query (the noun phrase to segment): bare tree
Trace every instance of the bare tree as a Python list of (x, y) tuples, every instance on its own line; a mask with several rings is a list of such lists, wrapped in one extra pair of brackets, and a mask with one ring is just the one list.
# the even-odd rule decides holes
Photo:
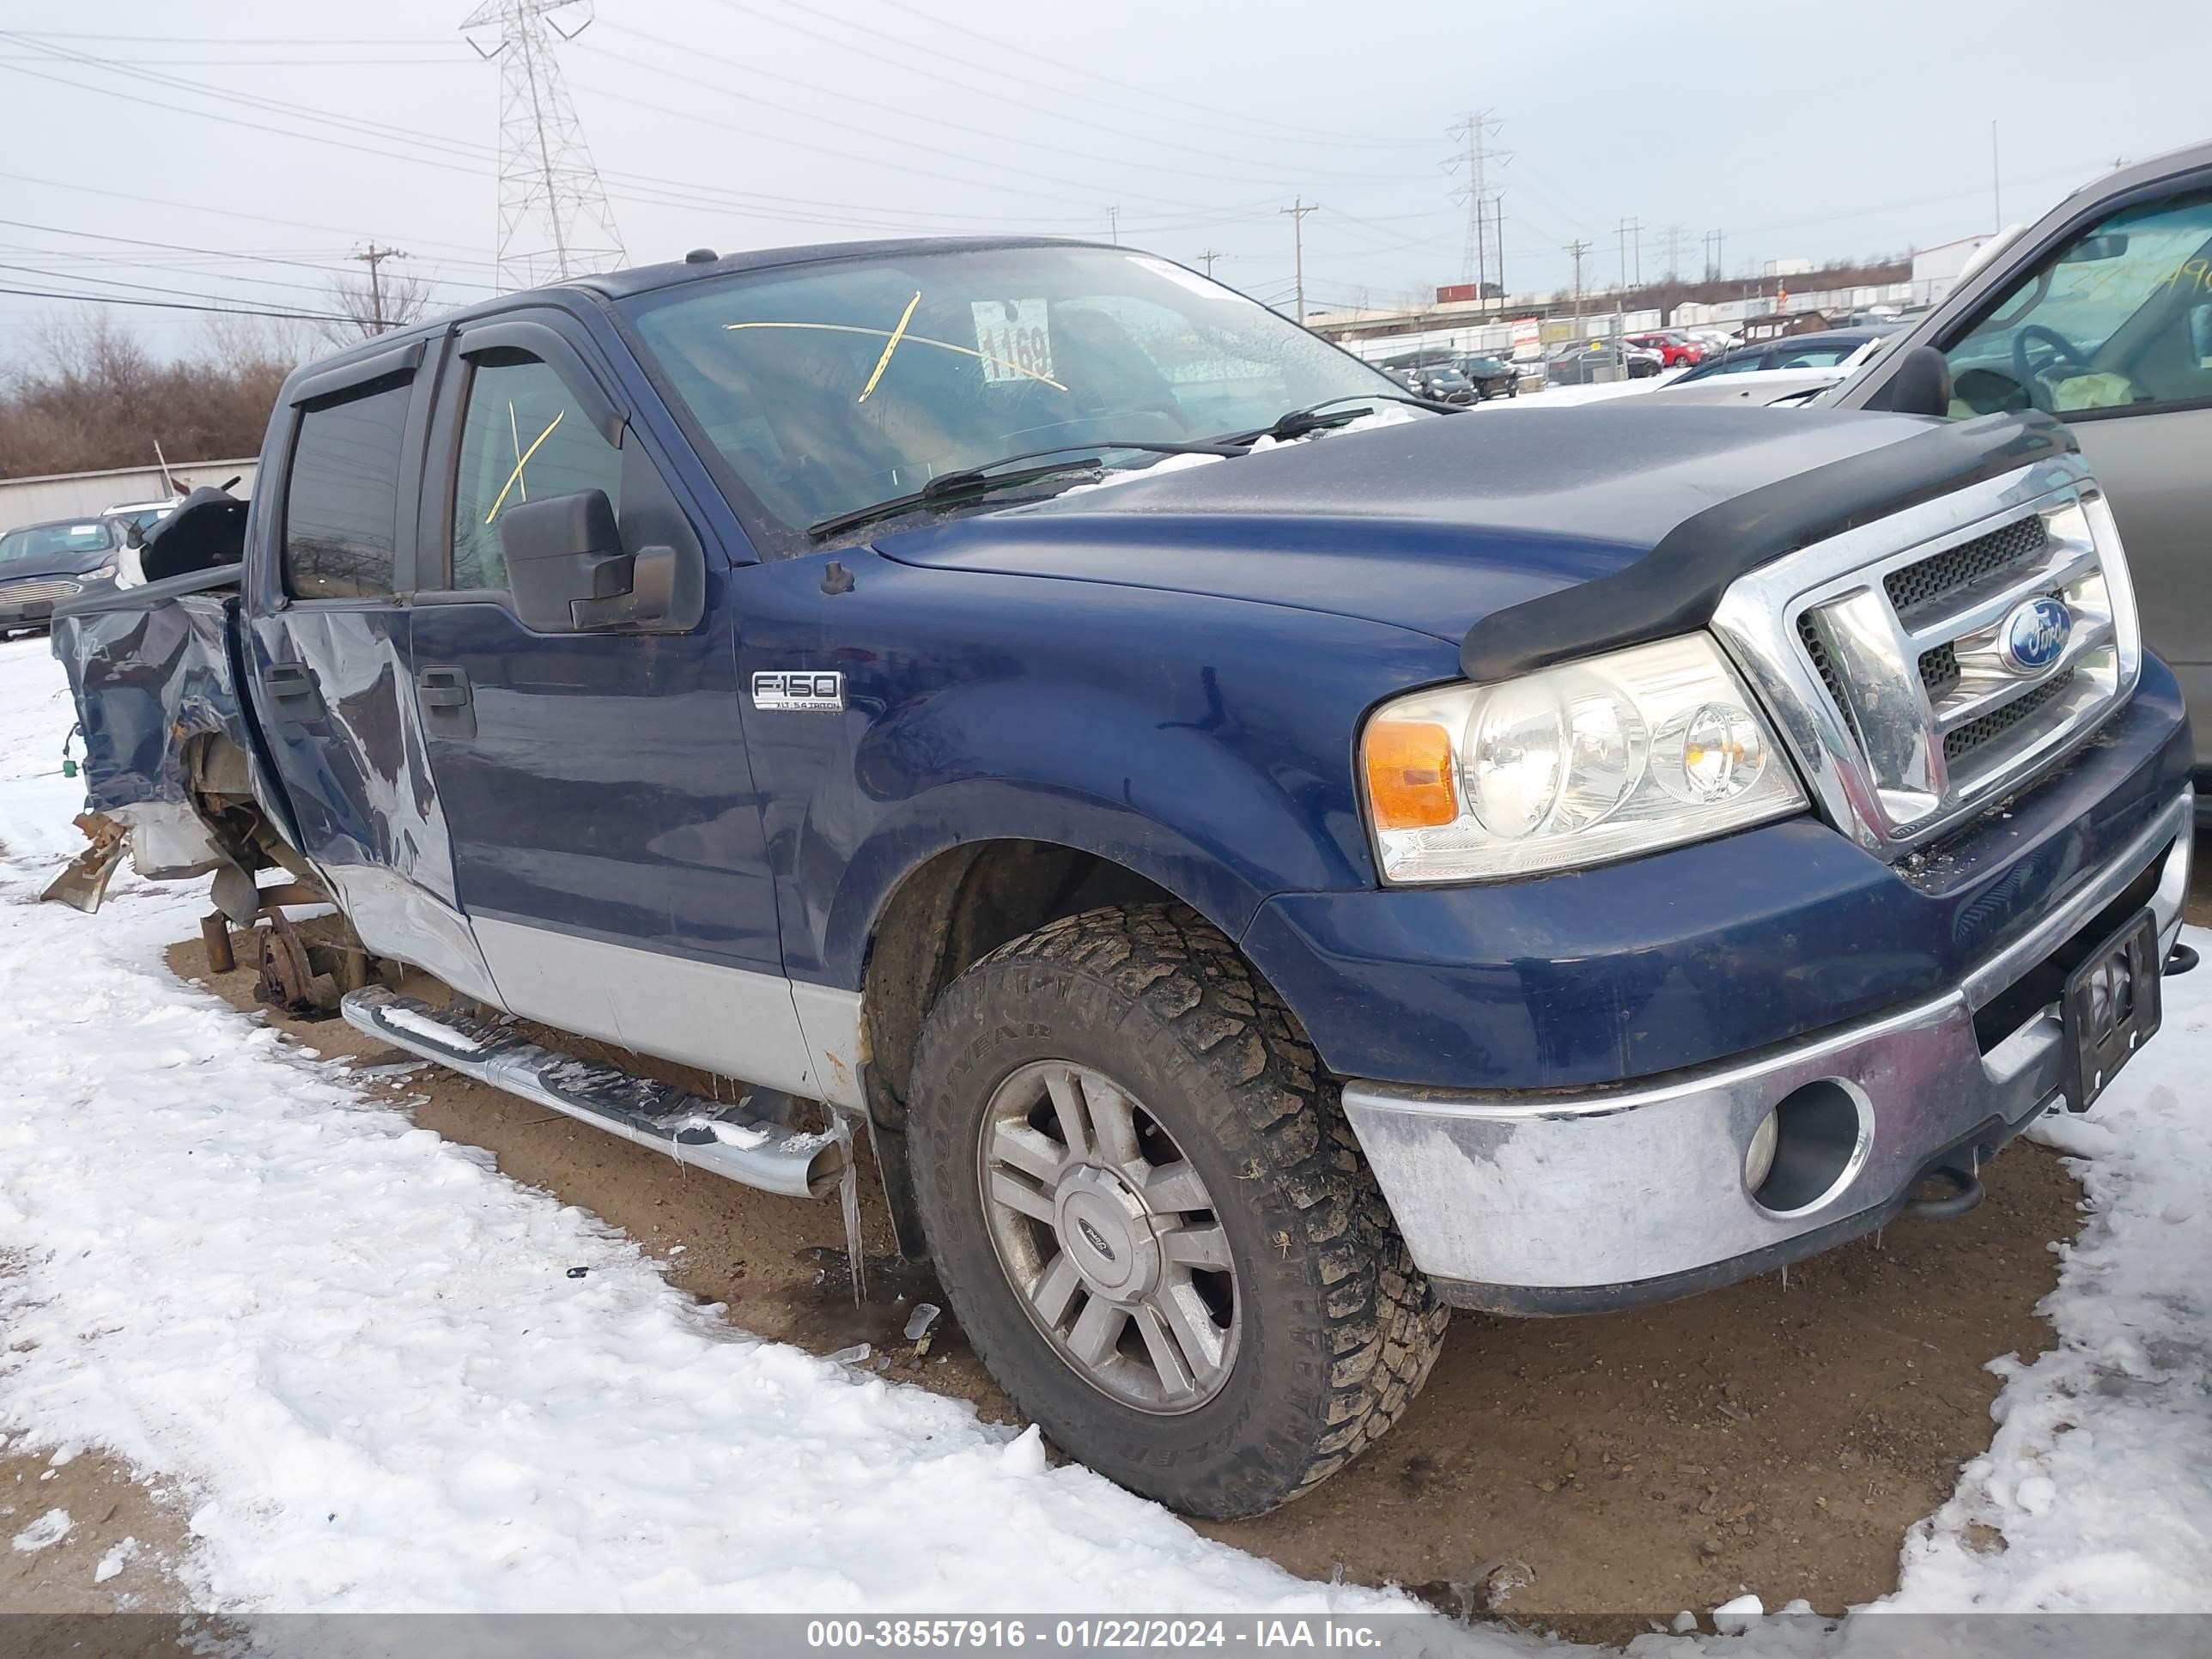
[(349, 273), (335, 276), (326, 289), (331, 309), (340, 313), (343, 319), (319, 323), (319, 329), (332, 343), (347, 344), (410, 324), (429, 312), (432, 299), (430, 285), (423, 277), (410, 273), (372, 270), (360, 276)]
[(307, 353), (297, 331), (278, 320), (228, 314), (210, 318), (204, 340), (174, 362), (159, 361), (107, 311), (58, 313), (45, 320), (29, 357), (0, 369), (0, 477), (150, 465), (156, 441), (174, 461), (196, 461), (249, 456), (257, 451), (283, 380)]

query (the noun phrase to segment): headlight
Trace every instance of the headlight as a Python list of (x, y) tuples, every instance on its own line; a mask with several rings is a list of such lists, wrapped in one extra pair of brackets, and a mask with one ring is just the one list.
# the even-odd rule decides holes
[(1745, 689), (1710, 636), (1699, 634), (1628, 649), (1489, 686), (1455, 685), (1411, 694), (1384, 705), (1370, 718), (1362, 739), (1362, 772), (1385, 878), (1400, 883), (1471, 881), (1582, 866), (1700, 839), (1804, 810), (1807, 798)]
[(118, 574), (120, 567), (118, 561), (111, 561), (88, 572), (83, 579), (88, 581), (113, 578)]

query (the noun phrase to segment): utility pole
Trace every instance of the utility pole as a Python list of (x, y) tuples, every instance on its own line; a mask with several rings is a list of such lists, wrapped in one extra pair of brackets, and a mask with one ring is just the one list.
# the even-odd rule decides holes
[[(460, 27), (480, 58), (501, 63), (497, 280), (501, 289), (522, 288), (621, 264), (628, 257), (553, 50), (553, 40), (573, 40), (592, 21), (592, 0), (482, 0)], [(476, 35), (495, 28), (498, 42), (488, 49)], [(574, 28), (564, 28), (553, 19), (555, 12), (575, 19)]]
[(1573, 283), (1574, 309), (1578, 328), (1582, 313), (1583, 282), (1583, 261), (1590, 251), (1591, 244), (1586, 240), (1578, 240), (1567, 245), (1565, 250), (1572, 257), (1574, 271)]
[(1464, 141), (1466, 150), (1444, 164), (1448, 172), (1455, 172), (1464, 165), (1466, 174), (1453, 197), (1468, 209), (1462, 277), (1474, 284), (1479, 305), (1484, 297), (1484, 286), (1489, 279), (1487, 210), (1496, 199), (1487, 185), (1487, 166), (1491, 161), (1504, 162), (1512, 159), (1513, 152), (1490, 149), (1488, 141), (1503, 125), (1487, 109), (1470, 112), (1462, 122), (1449, 130), (1448, 137)]
[(1302, 229), (1304, 216), (1317, 210), (1318, 204), (1304, 204), (1301, 195), (1294, 198), (1294, 205), (1278, 210), (1292, 217), (1294, 230), (1294, 268), (1296, 319), (1302, 327), (1304, 324), (1306, 313), (1303, 275)]
[(1666, 246), (1665, 280), (1671, 283), (1680, 282), (1680, 250), (1685, 228), (1678, 224), (1670, 224), (1666, 228), (1663, 239)]
[(1993, 231), (2002, 231), (2004, 223), (2002, 204), (1999, 160), (1998, 123), (1993, 118), (1990, 122), (1993, 213)]
[(380, 248), (372, 241), (365, 249), (349, 257), (353, 260), (365, 264), (368, 269), (371, 305), (371, 325), (373, 333), (381, 334), (392, 325), (386, 319), (382, 304), (379, 267), (384, 260), (395, 258), (401, 258), (410, 257), (403, 251), (388, 247)]
[(1209, 248), (1195, 256), (1204, 264), (1205, 274), (1210, 278), (1213, 276), (1213, 263), (1222, 256), (1218, 252)]
[(1506, 286), (1503, 232), (1502, 191), (1493, 197), (1496, 263), (1499, 295), (1502, 303), (1507, 292)]
[(1118, 246), (1118, 222), (1119, 209), (1117, 205), (1107, 209), (1109, 223), (1109, 238), (1115, 245)]
[(1723, 252), (1724, 248), (1724, 233), (1717, 228), (1705, 233), (1704, 240), (1706, 246), (1706, 277), (1709, 282), (1718, 282), (1724, 274)]

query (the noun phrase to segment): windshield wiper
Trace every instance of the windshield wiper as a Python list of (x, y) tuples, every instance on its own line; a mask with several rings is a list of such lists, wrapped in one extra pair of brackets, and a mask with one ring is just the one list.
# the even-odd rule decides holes
[(1396, 402), (1443, 414), (1466, 413), (1468, 406), (1445, 403), (1408, 393), (1364, 392), (1339, 395), (1285, 412), (1267, 427), (1221, 435), (1214, 441), (1249, 447), (1263, 437), (1283, 442), (1327, 428), (1346, 424), (1375, 412), (1370, 408), (1331, 410), (1334, 405), (1365, 400)]
[(1020, 462), (1091, 451), (1131, 450), (1164, 454), (1201, 454), (1232, 459), (1245, 453), (1245, 447), (1218, 440), (1194, 442), (1136, 441), (1101, 441), (1094, 443), (1060, 446), (1014, 454), (938, 475), (916, 490), (829, 517), (809, 526), (809, 535), (817, 540), (865, 523), (926, 507), (976, 497), (1070, 471), (1098, 468), (1103, 464), (1097, 454), (1008, 472), (997, 471)]

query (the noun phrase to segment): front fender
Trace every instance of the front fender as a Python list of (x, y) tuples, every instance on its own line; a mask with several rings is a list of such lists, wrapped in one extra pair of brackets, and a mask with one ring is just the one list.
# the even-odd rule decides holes
[(844, 674), (844, 709), (833, 716), (746, 709), (748, 747), (764, 799), (788, 974), (857, 989), (874, 920), (902, 879), (934, 854), (970, 842), (1024, 838), (1088, 851), (1144, 876), (1237, 937), (1271, 893), (1365, 889), (1376, 879), (1352, 781), (1353, 742), (1364, 710), (1380, 697), (1455, 674), (1449, 643), (1377, 623), (1237, 600), (1027, 576), (925, 569), (870, 561), (851, 590), (824, 596), (816, 562), (800, 559), (744, 573), (744, 670), (834, 669)]

